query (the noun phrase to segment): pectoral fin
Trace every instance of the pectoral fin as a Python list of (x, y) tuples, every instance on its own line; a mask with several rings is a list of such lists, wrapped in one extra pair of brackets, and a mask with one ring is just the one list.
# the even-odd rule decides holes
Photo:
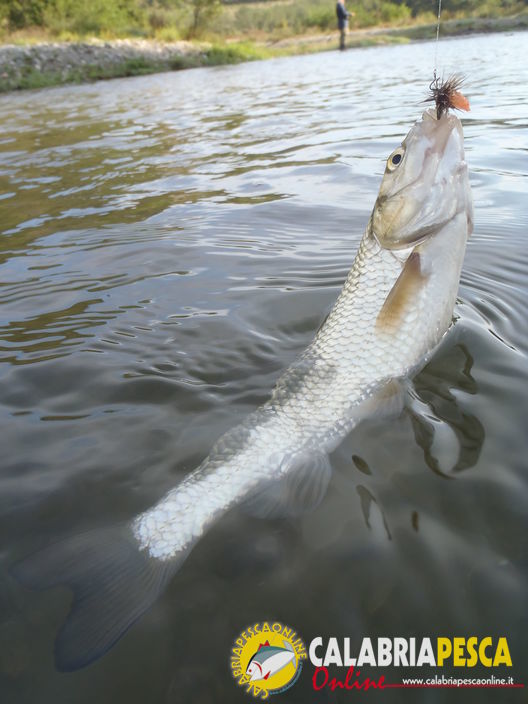
[(376, 322), (376, 327), (378, 330), (391, 329), (398, 325), (401, 321), (407, 308), (413, 300), (419, 293), (422, 287), (430, 275), (422, 273), (420, 254), (416, 247), (407, 260), (399, 276), (388, 295), (378, 315)]

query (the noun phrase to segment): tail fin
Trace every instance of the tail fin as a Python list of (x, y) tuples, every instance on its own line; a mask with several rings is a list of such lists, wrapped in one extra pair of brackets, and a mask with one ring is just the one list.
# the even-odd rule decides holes
[(162, 561), (150, 557), (146, 551), (141, 551), (129, 527), (96, 530), (71, 537), (53, 544), (15, 564), (11, 569), (12, 575), (23, 585), (33, 589), (45, 589), (65, 583), (73, 592), (73, 601), (67, 619), (59, 631), (55, 644), (55, 659), (57, 670), (72, 671), (86, 666), (106, 653), (146, 611), (163, 591), (171, 578), (185, 558), (188, 552), (170, 561)]

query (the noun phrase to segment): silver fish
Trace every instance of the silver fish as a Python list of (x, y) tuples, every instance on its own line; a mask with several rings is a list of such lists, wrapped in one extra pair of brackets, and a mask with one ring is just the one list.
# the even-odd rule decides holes
[(279, 380), (268, 402), (217, 441), (206, 460), (158, 503), (123, 527), (92, 532), (58, 542), (15, 565), (11, 571), (24, 585), (41, 588), (67, 582), (74, 590), (74, 601), (68, 618), (57, 636), (55, 656), (58, 669), (72, 670), (90, 663), (110, 648), (156, 599), (198, 539), (226, 510), (244, 499), (261, 515), (293, 514), (319, 503), (331, 476), (328, 455), (361, 420), (398, 400), (398, 381), (410, 377), (427, 362), (451, 323), (467, 239), (472, 229), (472, 203), (460, 121), (455, 115), (428, 109), (388, 159), (379, 194), (351, 270), (335, 306), (307, 349)]

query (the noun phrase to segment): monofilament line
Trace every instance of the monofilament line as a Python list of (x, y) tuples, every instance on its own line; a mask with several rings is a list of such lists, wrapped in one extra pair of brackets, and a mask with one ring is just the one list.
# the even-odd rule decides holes
[(437, 54), (438, 50), (439, 32), (440, 28), (441, 8), (441, 4), (442, 0), (439, 0), (438, 5), (437, 27), (436, 30), (435, 52), (434, 61), (434, 80), (436, 80), (437, 74)]

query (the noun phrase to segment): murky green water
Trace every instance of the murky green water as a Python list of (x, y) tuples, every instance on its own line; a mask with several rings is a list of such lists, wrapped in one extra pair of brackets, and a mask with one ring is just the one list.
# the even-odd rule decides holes
[[(468, 247), (455, 326), (435, 358), (415, 380), (412, 404), (399, 418), (371, 421), (357, 428), (332, 456), (334, 472), (327, 498), (315, 512), (293, 521), (259, 521), (233, 510), (201, 541), (158, 604), (106, 657), (84, 671), (64, 676), (53, 669), (53, 638), (68, 609), (69, 593), (60, 589), (35, 594), (20, 588), (6, 572), (12, 561), (55, 538), (130, 518), (153, 503), (204, 458), (216, 438), (267, 398), (278, 375), (308, 343), (338, 294), (373, 205), (386, 157), (419, 115), (435, 52), (431, 44), (351, 51), (2, 96), (0, 146), (1, 282), (0, 367), (1, 460), (0, 479), (0, 702), (22, 704), (228, 702), (247, 701), (230, 676), (228, 660), (232, 640), (248, 623), (275, 618), (295, 626), (308, 642), (315, 636), (350, 636), (356, 648), (363, 636), (507, 636), (514, 665), (511, 673), (522, 682), (528, 667), (528, 452), (527, 415), (528, 176), (527, 33), (443, 41), (439, 53), (445, 72), (464, 71), (473, 110), (464, 120), (477, 223)], [(308, 665), (298, 684), (276, 699), (288, 702), (342, 702), (369, 696), (389, 701), (451, 702), (451, 690), (371, 693), (313, 693)], [(467, 690), (458, 698), (477, 702), (527, 702), (526, 690)], [(391, 670), (386, 680), (420, 673)]]

